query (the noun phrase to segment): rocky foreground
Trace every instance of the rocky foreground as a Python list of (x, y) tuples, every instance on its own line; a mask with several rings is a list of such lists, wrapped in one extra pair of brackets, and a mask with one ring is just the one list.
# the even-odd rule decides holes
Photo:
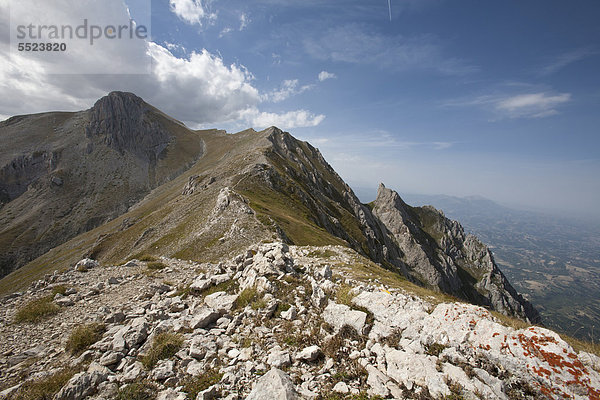
[(32, 285), (28, 291), (3, 298), (0, 307), (0, 398), (113, 399), (351, 399), (388, 398), (443, 399), (600, 399), (600, 357), (583, 351), (577, 352), (555, 332), (535, 326), (517, 330), (504, 325), (484, 308), (449, 300), (432, 292), (415, 292), (411, 284), (344, 247), (298, 247), (272, 243), (258, 245), (223, 264), (199, 264), (175, 259), (133, 260), (119, 266), (102, 266), (92, 260), (83, 260), (65, 273), (48, 276)]

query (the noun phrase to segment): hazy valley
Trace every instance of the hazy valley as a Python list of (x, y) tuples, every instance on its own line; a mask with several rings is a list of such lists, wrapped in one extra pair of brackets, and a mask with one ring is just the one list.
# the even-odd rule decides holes
[(482, 198), (459, 198), (447, 196), (404, 195), (408, 202), (417, 205), (431, 204), (443, 210), (447, 217), (461, 221), (467, 230), (474, 233), (490, 246), (497, 262), (518, 291), (526, 295), (539, 309), (545, 324), (568, 334), (591, 340), (598, 340), (598, 330), (594, 336), (593, 327), (600, 328), (600, 231), (594, 221), (584, 221), (555, 214), (545, 214), (511, 209)]

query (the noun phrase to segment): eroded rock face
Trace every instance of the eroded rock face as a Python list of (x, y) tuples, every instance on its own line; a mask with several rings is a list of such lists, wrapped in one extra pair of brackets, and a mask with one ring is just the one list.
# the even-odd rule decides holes
[[(0, 168), (0, 203), (7, 203), (23, 194), (28, 189), (29, 185), (41, 178), (45, 179), (58, 181), (59, 177), (49, 177), (50, 173), (55, 169), (58, 164), (60, 157), (60, 151), (38, 151), (28, 155), (21, 155), (15, 158), (10, 162)], [(59, 183), (62, 185), (62, 178)]]
[(105, 144), (120, 152), (130, 152), (151, 163), (156, 163), (157, 159), (172, 139), (171, 135), (157, 122), (152, 120), (147, 114), (151, 111), (151, 107), (140, 98), (132, 93), (118, 92), (112, 92), (97, 101), (90, 111), (91, 117), (85, 133), (89, 137), (101, 137)]
[(441, 212), (430, 206), (420, 207), (411, 207), (404, 203), (398, 194), (381, 184), (378, 190), (378, 196), (374, 203), (373, 213), (392, 237), (402, 256), (389, 261), (407, 266), (409, 276), (421, 283), (465, 299), (471, 302), (489, 307), (507, 315), (517, 316), (534, 323), (540, 323), (540, 315), (530, 303), (518, 294), (495, 264), (491, 251), (473, 235), (464, 233), (462, 226), (458, 222), (447, 219)]
[[(254, 245), (239, 255), (216, 264), (200, 264), (164, 257), (165, 268), (150, 275), (145, 273), (146, 262), (136, 261), (129, 267), (102, 265), (83, 271), (73, 268), (32, 285), (27, 292), (0, 300), (0, 381), (7, 382), (5, 394), (15, 396), (26, 382), (50, 375), (66, 366), (82, 368), (58, 393), (56, 399), (113, 398), (117, 393), (141, 382), (163, 399), (187, 399), (184, 383), (196, 378), (210, 383), (196, 398), (255, 399), (287, 399), (328, 397), (335, 393), (400, 398), (459, 396), (464, 398), (585, 399), (600, 397), (600, 356), (576, 351), (556, 333), (536, 326), (518, 330), (501, 324), (486, 308), (462, 303), (433, 303), (408, 291), (413, 287), (398, 279), (398, 285), (376, 283), (379, 268), (347, 247), (329, 246), (323, 248), (290, 246), (279, 243)], [(45, 298), (58, 285), (66, 287), (64, 296), (55, 298), (54, 304), (67, 298), (74, 304), (62, 307), (59, 314), (36, 324), (12, 324), (16, 311), (34, 298)], [(79, 356), (64, 352), (64, 340), (76, 326), (104, 320), (104, 334)], [(154, 343), (166, 334), (178, 338), (177, 345), (149, 365), (145, 356), (153, 353)], [(227, 292), (181, 294), (177, 288), (187, 287), (201, 277), (209, 282), (207, 289), (227, 286)], [(312, 300), (316, 288), (328, 305), (323, 309)], [(251, 280), (256, 286), (240, 287)], [(93, 291), (93, 296), (81, 295)]]

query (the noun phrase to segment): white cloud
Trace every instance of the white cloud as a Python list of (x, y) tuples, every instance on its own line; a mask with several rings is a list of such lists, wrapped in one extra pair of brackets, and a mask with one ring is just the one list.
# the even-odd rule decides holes
[[(259, 107), (264, 97), (253, 84), (254, 77), (243, 65), (237, 64), (226, 65), (221, 57), (204, 50), (178, 57), (169, 50), (178, 48), (177, 43), (159, 44), (140, 40), (126, 45), (116, 41), (112, 46), (100, 47), (94, 46), (93, 51), (78, 54), (77, 62), (81, 64), (100, 63), (107, 72), (115, 62), (127, 63), (132, 62), (127, 56), (131, 54), (144, 54), (151, 59), (153, 68), (145, 75), (94, 74), (54, 75), (49, 74), (50, 62), (42, 58), (32, 60), (22, 53), (10, 55), (6, 46), (0, 46), (0, 115), (6, 116), (55, 110), (76, 111), (91, 107), (97, 99), (114, 90), (132, 91), (151, 104), (177, 119), (194, 126), (203, 125), (219, 126), (223, 124), (257, 122), (255, 125), (270, 123), (278, 123), (287, 128), (317, 125), (325, 117), (302, 110), (290, 111), (279, 114), (262, 112)], [(42, 13), (51, 12), (56, 7), (47, 3), (39, 3), (38, 7)], [(1, 41), (9, 37), (6, 26), (0, 26)], [(69, 68), (70, 58), (64, 56), (60, 68)], [(0, 2), (0, 13), (5, 16), (3, 6)]]
[(240, 24), (239, 31), (243, 31), (248, 25), (251, 21), (247, 14), (243, 13), (240, 16)]
[(455, 144), (451, 142), (433, 142), (432, 144), (436, 150), (444, 150), (449, 148), (453, 146)]
[(455, 107), (466, 107), (475, 106), (484, 108), (496, 115), (496, 119), (513, 118), (542, 118), (552, 116), (560, 113), (556, 108), (570, 101), (572, 97), (570, 93), (565, 93), (553, 94), (546, 92), (538, 92), (536, 93), (531, 93), (507, 95), (486, 95), (468, 99), (456, 99), (444, 102), (443, 106)]
[(202, 25), (205, 20), (212, 20), (216, 19), (216, 14), (208, 12), (201, 0), (169, 0), (170, 10), (176, 14), (179, 18), (188, 23), (193, 25), (194, 24)]
[(331, 73), (326, 71), (322, 71), (318, 74), (318, 78), (320, 82), (324, 81), (328, 79), (333, 79), (337, 77), (334, 73)]
[(164, 42), (165, 47), (170, 51), (172, 52), (177, 51), (182, 53), (186, 53), (186, 49), (183, 45), (168, 42)]
[(305, 51), (311, 56), (317, 59), (338, 62), (375, 65), (385, 69), (398, 70), (426, 69), (433, 70), (446, 75), (464, 75), (475, 72), (479, 69), (462, 60), (445, 56), (437, 39), (430, 35), (408, 37), (400, 36), (388, 36), (368, 31), (365, 26), (356, 24), (331, 28), (325, 32), (318, 32), (311, 38), (305, 39), (304, 44)]
[(282, 61), (282, 56), (276, 53), (272, 53), (271, 56), (273, 65), (280, 65)]
[(522, 94), (502, 99), (496, 102), (495, 106), (498, 111), (505, 113), (510, 118), (528, 117), (535, 118), (547, 117), (558, 113), (555, 107), (571, 100), (571, 94), (565, 93), (554, 95), (543, 93), (538, 93)]
[(254, 127), (259, 129), (271, 126), (276, 126), (284, 130), (302, 127), (313, 127), (318, 125), (325, 119), (325, 115), (321, 114), (317, 115), (305, 110), (298, 110), (282, 113), (259, 112), (256, 108), (245, 113), (244, 118), (247, 121)]
[(298, 86), (300, 82), (296, 79), (292, 80), (284, 80), (280, 88), (267, 93), (263, 96), (263, 100), (270, 101), (275, 103), (283, 101), (291, 97), (302, 93), (313, 88), (315, 85), (308, 85)]
[(242, 66), (232, 65), (228, 66), (224, 65), (223, 60), (205, 50), (199, 53), (192, 52), (188, 58), (178, 58), (174, 56), (166, 49), (154, 43), (149, 43), (149, 51), (152, 56), (154, 63), (153, 75), (147, 84), (152, 85), (157, 93), (152, 96), (157, 106), (164, 104), (162, 108), (167, 112), (185, 121), (191, 121), (203, 123), (212, 123), (235, 120), (240, 118), (241, 113), (249, 107), (257, 104), (260, 100), (259, 91), (251, 85), (252, 75)]
[(415, 150), (428, 152), (432, 150), (445, 150), (451, 148), (456, 143), (445, 141), (423, 141), (405, 140), (400, 135), (381, 130), (357, 133), (330, 133), (327, 138), (315, 137), (309, 139), (311, 143), (317, 143), (336, 153), (345, 152), (365, 153), (365, 149), (370, 149), (375, 150), (378, 154), (386, 153), (388, 150), (397, 155), (399, 151), (415, 151)]
[[(245, 30), (247, 28), (251, 21), (249, 17), (246, 13), (242, 13), (239, 17), (240, 24), (238, 30), (241, 31)], [(219, 34), (219, 38), (221, 38), (230, 33), (234, 31), (234, 28), (228, 26), (228, 27), (223, 28)]]
[(227, 34), (233, 31), (233, 29), (229, 27), (224, 27), (226, 28), (223, 28), (219, 35), (219, 38), (221, 38), (225, 36)]
[(552, 62), (545, 66), (541, 70), (541, 75), (550, 75), (555, 73), (571, 64), (582, 60), (586, 58), (599, 53), (598, 51), (587, 48), (582, 48), (562, 54), (555, 58)]

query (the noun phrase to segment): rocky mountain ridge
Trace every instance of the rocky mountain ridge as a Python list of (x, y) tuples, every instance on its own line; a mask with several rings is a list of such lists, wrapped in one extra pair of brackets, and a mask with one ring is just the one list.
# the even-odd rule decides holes
[[(59, 124), (53, 115), (53, 135), (30, 121), (40, 116), (13, 118), (3, 123), (4, 135), (26, 129), (41, 129), (51, 142), (37, 145), (36, 155), (44, 148), (61, 155), (39, 163), (35, 174), (22, 174), (13, 159), (6, 168), (14, 175), (1, 177), (0, 184), (6, 193), (26, 186), (26, 191), (11, 198), (0, 211), (5, 228), (0, 233), (2, 269), (8, 270), (78, 234), (97, 228), (103, 232), (87, 237), (94, 242), (81, 246), (81, 240), (57, 259), (53, 252), (63, 253), (60, 246), (32, 263), (48, 268), (54, 265), (61, 268), (83, 256), (114, 262), (150, 251), (155, 254), (197, 259), (208, 252), (216, 259), (248, 246), (257, 238), (282, 240), (291, 244), (310, 245), (334, 244), (345, 245), (422, 285), (534, 322), (539, 322), (539, 314), (510, 284), (498, 269), (489, 250), (474, 237), (466, 236), (458, 223), (448, 220), (436, 210), (409, 207), (395, 192), (380, 186), (378, 198), (371, 206), (361, 204), (351, 189), (331, 167), (316, 148), (274, 127), (261, 132), (251, 130), (228, 136), (214, 131), (193, 132), (130, 93), (114, 92), (101, 99), (88, 111), (65, 115)], [(214, 201), (226, 189), (227, 202), (235, 196), (241, 207), (228, 209), (227, 217), (218, 210), (204, 210), (211, 218), (198, 215), (204, 204)], [(169, 207), (138, 199), (153, 189), (154, 197), (169, 196)], [(184, 188), (169, 185), (183, 170), (188, 178)], [(104, 223), (121, 215), (118, 224), (110, 225)], [(166, 212), (158, 221), (147, 216)], [(200, 155), (203, 162), (190, 166)], [(149, 211), (141, 213), (144, 203)]]
[(517, 293), (496, 265), (488, 248), (472, 235), (466, 235), (458, 222), (449, 220), (440, 212), (431, 207), (414, 208), (405, 204), (397, 193), (381, 185), (376, 200), (369, 206), (361, 204), (351, 189), (328, 164), (317, 149), (306, 143), (299, 142), (290, 135), (276, 128), (271, 128), (266, 132), (274, 150), (266, 155), (271, 161), (271, 169), (261, 169), (254, 184), (268, 187), (277, 192), (288, 192), (289, 196), (306, 207), (317, 225), (376, 262), (385, 263), (420, 284), (455, 295), (460, 298), (538, 323), (540, 319), (539, 314), (529, 302)]
[[(216, 264), (201, 264), (169, 258), (147, 261), (132, 260), (121, 266), (103, 265), (87, 258), (63, 273), (54, 273), (31, 285), (27, 291), (2, 298), (0, 305), (0, 363), (1, 399), (41, 398), (70, 399), (245, 399), (546, 399), (600, 399), (600, 356), (574, 349), (557, 334), (541, 327), (507, 327), (486, 309), (427, 292), (343, 246), (303, 247), (272, 243), (252, 246), (235, 257)], [(45, 302), (54, 310), (30, 323), (23, 317), (32, 301)]]

